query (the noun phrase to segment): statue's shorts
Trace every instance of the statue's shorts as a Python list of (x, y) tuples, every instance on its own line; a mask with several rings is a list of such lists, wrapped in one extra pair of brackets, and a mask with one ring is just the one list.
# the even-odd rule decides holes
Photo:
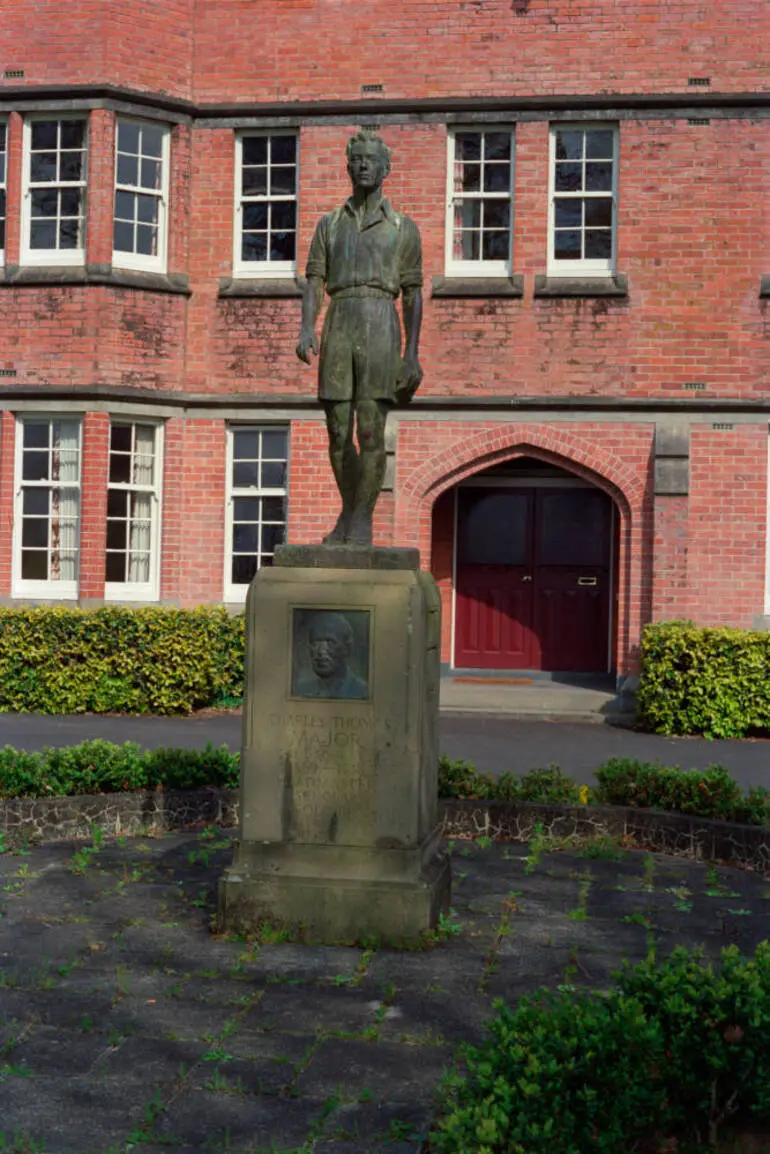
[(392, 402), (401, 364), (401, 330), (394, 299), (389, 293), (374, 288), (361, 287), (342, 290), (333, 295), (326, 316), (322, 335), (319, 366), (319, 400), (324, 401), (379, 400)]

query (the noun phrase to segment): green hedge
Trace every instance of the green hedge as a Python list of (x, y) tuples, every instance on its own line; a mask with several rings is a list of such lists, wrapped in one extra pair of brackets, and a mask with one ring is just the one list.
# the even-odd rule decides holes
[(465, 1074), (451, 1074), (444, 1082), (441, 1115), (431, 1137), (430, 1149), (445, 1154), (587, 1154), (588, 1150), (610, 1154), (635, 1150), (713, 1150), (731, 1122), (770, 1118), (770, 943), (760, 944), (754, 959), (744, 959), (735, 945), (723, 950), (718, 966), (704, 964), (701, 952), (678, 948), (660, 964), (653, 958), (632, 967), (626, 962), (614, 976), (615, 987), (602, 997), (565, 989), (523, 998), (514, 1010), (496, 1001), (497, 1016), (483, 1045), (465, 1047)]
[(640, 683), (636, 701), (641, 720), (651, 731), (675, 735), (701, 734), (718, 738), (739, 738), (751, 733), (770, 733), (770, 633), (724, 628), (698, 628), (688, 622), (670, 622), (646, 626), (642, 633)]
[(223, 607), (184, 609), (108, 607), (96, 610), (61, 608), (0, 609), (0, 710), (66, 714), (91, 712), (175, 714), (241, 699), (244, 673), (244, 616), (230, 616)]

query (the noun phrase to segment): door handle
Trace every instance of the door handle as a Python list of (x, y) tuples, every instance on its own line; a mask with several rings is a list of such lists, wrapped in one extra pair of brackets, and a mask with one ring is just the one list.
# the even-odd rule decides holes
[(598, 584), (598, 580), (596, 576), (581, 576), (577, 578), (577, 582), (578, 586), (595, 586)]
[(522, 582), (531, 582), (532, 580), (532, 576), (530, 575), (525, 575), (521, 578)]

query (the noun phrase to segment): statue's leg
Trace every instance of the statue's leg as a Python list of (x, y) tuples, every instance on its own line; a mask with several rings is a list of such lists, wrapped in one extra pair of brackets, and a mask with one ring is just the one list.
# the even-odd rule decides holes
[(359, 476), (359, 459), (354, 440), (354, 405), (347, 401), (328, 401), (324, 403), (329, 441), (329, 455), (332, 468), (342, 501), (342, 509), (334, 527), (323, 539), (324, 543), (343, 543), (346, 538), (355, 503)]
[(359, 476), (352, 517), (349, 525), (347, 541), (358, 544), (371, 544), (373, 511), (383, 485), (386, 465), (385, 430), (388, 412), (390, 405), (385, 400), (367, 399), (356, 402), (357, 433), (359, 445)]

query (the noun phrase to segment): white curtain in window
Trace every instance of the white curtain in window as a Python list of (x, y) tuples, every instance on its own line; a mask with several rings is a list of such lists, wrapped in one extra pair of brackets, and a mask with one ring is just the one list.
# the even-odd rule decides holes
[(52, 490), (51, 510), (49, 579), (70, 582), (77, 581), (79, 502), (79, 489), (75, 487), (79, 481), (79, 423), (75, 421), (52, 422), (52, 443), (51, 480), (59, 482), (61, 487)]
[(131, 495), (131, 513), (129, 547), (129, 564), (128, 581), (132, 583), (148, 583), (150, 579), (150, 557), (152, 530), (152, 495), (148, 493), (136, 493)]
[(136, 425), (135, 429), (134, 464), (134, 475), (132, 479), (134, 484), (152, 486), (154, 481), (154, 455), (155, 429), (150, 426)]

